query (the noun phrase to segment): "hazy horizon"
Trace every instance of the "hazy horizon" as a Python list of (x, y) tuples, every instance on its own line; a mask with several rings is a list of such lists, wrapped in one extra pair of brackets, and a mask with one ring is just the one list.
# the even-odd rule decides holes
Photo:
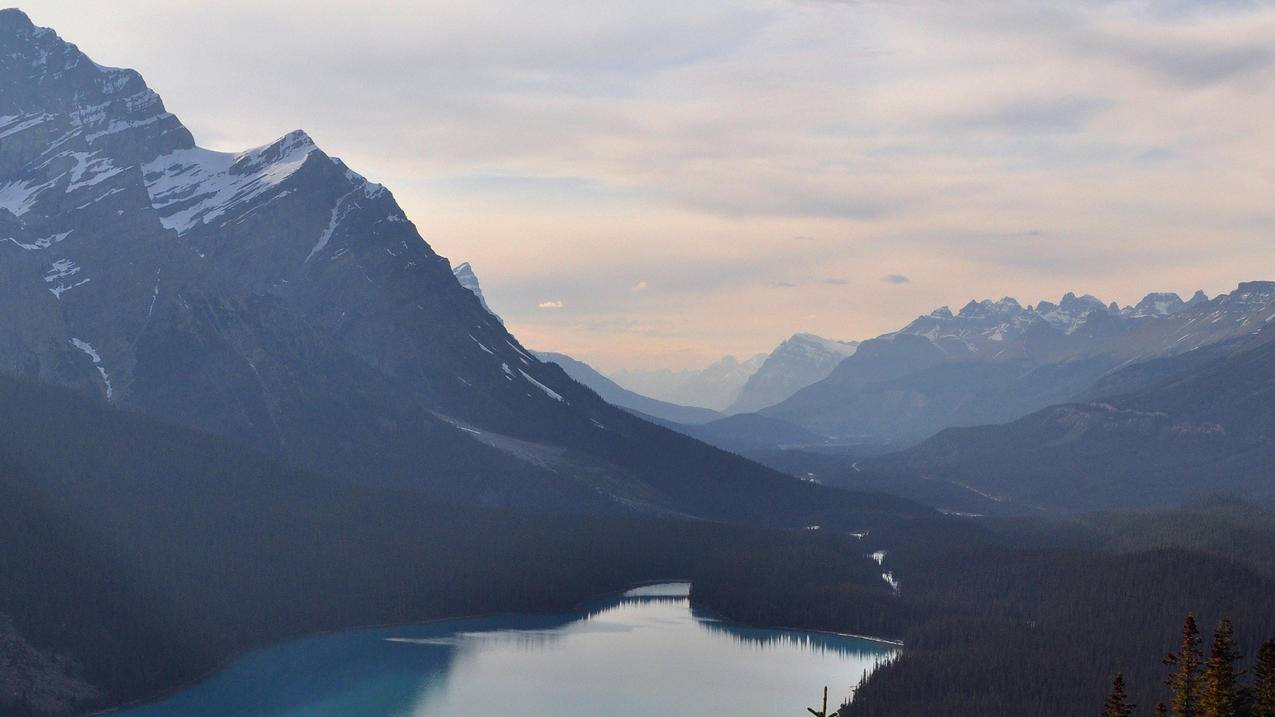
[(533, 8), (486, 3), (425, 5), (227, 2), (201, 7), (131, 0), (100, 6), (57, 0), (19, 4), (40, 25), (52, 27), (100, 63), (137, 69), (204, 146), (231, 151), (261, 145), (295, 128), (305, 128), (325, 150), (390, 188), (435, 250), (457, 263), (471, 261), (492, 307), (531, 348), (568, 353), (605, 370), (702, 367), (728, 354), (744, 359), (802, 331), (855, 341), (890, 331), (939, 306), (1012, 295), (1025, 305), (1074, 291), (1129, 305), (1151, 291), (1227, 292), (1241, 281), (1272, 278), (1272, 174), (1259, 159), (1275, 140), (1269, 121), (1275, 101), (1264, 89), (1275, 74), (1275, 11), (1269, 3), (976, 3), (953, 6), (903, 2), (773, 1)]

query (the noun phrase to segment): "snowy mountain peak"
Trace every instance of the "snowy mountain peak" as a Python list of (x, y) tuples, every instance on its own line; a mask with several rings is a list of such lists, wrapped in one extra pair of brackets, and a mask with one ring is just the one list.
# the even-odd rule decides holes
[(39, 156), (33, 150), (74, 143), (89, 151), (109, 148), (117, 160), (128, 163), (144, 161), (170, 150), (193, 146), (193, 138), (174, 116), (166, 111), (159, 96), (148, 87), (137, 71), (105, 67), (93, 62), (73, 44), (66, 42), (50, 29), (35, 27), (21, 10), (6, 10), (0, 18), (0, 118), (9, 120), (0, 137), (9, 139), (17, 159), (29, 161)]
[(499, 317), (491, 310), (486, 301), (479, 281), (469, 262), (464, 262), (453, 268), (453, 274), (461, 286), (462, 286), (474, 294), (485, 309), (494, 316), (499, 319)]
[(799, 333), (782, 342), (746, 381), (728, 412), (734, 413), (753, 412), (781, 402), (803, 388), (827, 377), (842, 360), (854, 354), (859, 342), (842, 342), (807, 333)]
[(1134, 317), (1157, 316), (1166, 316), (1177, 312), (1188, 306), (1182, 300), (1178, 294), (1169, 292), (1149, 293), (1141, 301), (1124, 313)]
[(826, 338), (810, 333), (797, 333), (782, 343), (778, 351), (787, 346), (800, 347), (816, 347), (821, 350), (844, 355), (849, 355), (853, 353), (858, 342), (845, 342)]
[(313, 154), (320, 153), (308, 135), (297, 130), (271, 143), (236, 154), (217, 152), (196, 147), (177, 150), (157, 157), (143, 165), (146, 187), (165, 227), (184, 234), (245, 207), (270, 192), (300, 169)]

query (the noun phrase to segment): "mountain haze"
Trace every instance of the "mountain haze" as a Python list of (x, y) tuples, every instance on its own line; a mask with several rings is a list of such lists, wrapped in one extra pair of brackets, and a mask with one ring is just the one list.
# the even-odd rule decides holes
[(755, 373), (748, 378), (735, 402), (728, 408), (728, 413), (742, 413), (753, 412), (781, 402), (802, 389), (827, 377), (841, 361), (855, 352), (859, 342), (844, 342), (827, 339), (811, 334), (797, 334), (783, 342), (769, 355)]
[(647, 416), (679, 424), (700, 424), (715, 420), (722, 416), (718, 412), (703, 408), (686, 406), (650, 398), (624, 388), (583, 362), (563, 354), (548, 352), (535, 352), (541, 360), (558, 365), (573, 379), (593, 390), (604, 400), (613, 405)]
[(615, 373), (610, 377), (623, 387), (642, 395), (673, 403), (706, 408), (717, 411), (724, 411), (739, 398), (740, 392), (751, 376), (761, 367), (768, 355), (760, 354), (742, 361), (733, 356), (728, 355), (700, 370), (673, 371), (668, 369), (642, 370), (626, 369)]

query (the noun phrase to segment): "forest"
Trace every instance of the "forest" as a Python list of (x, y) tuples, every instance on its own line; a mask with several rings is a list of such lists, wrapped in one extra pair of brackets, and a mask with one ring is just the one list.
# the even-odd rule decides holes
[[(836, 530), (779, 530), (647, 516), (534, 515), (442, 503), (415, 492), (380, 489), (306, 473), (213, 437), (116, 410), (59, 389), (7, 380), (0, 383), (0, 545), (0, 656), (16, 664), (1, 699), (4, 715), (68, 714), (149, 698), (206, 675), (244, 651), (297, 635), (341, 628), (507, 611), (556, 612), (645, 581), (689, 578), (695, 605), (741, 623), (822, 629), (903, 640), (902, 657), (872, 675), (841, 715), (1066, 715), (1095, 712), (1121, 672), (1132, 704), (1152, 705), (1163, 699), (1164, 656), (1181, 645), (1176, 626), (1190, 612), (1205, 626), (1232, 619), (1237, 653), (1251, 658), (1275, 632), (1275, 517), (1265, 510), (1219, 499), (1171, 513), (1041, 518), (968, 519), (912, 509), (878, 516), (861, 537)], [(900, 581), (897, 595), (880, 577), (884, 569)], [(865, 556), (885, 550), (883, 568)]]

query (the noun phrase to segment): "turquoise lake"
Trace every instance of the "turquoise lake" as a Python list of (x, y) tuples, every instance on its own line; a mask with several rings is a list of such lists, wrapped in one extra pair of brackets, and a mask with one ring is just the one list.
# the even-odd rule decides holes
[(690, 607), (687, 584), (673, 583), (641, 588), (575, 613), (556, 615), (511, 615), (334, 633), (287, 642), (243, 657), (215, 676), (165, 700), (117, 712), (122, 717), (426, 717), (510, 714), (550, 717), (672, 717), (714, 715), (773, 717), (805, 714), (828, 685), (831, 703), (847, 696), (862, 677), (895, 653), (895, 646), (864, 639), (798, 631), (745, 628), (727, 624)]

